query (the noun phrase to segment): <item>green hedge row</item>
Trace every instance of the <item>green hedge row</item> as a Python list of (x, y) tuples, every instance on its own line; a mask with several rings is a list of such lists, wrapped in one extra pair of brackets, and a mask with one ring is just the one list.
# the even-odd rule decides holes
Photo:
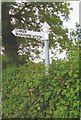
[(52, 64), (50, 66), (50, 71), (49, 75), (45, 75), (44, 66), (44, 65), (40, 63), (33, 64), (35, 63), (26, 63), (22, 65), (17, 66), (15, 65), (9, 65), (5, 68), (3, 69), (2, 74), (3, 78), (2, 91), (2, 108), (3, 118), (79, 118), (80, 116), (79, 91), (79, 87), (80, 81), (79, 81), (77, 65), (75, 64), (75, 60), (71, 65), (68, 61), (64, 60), (59, 60), (57, 61), (53, 60)]

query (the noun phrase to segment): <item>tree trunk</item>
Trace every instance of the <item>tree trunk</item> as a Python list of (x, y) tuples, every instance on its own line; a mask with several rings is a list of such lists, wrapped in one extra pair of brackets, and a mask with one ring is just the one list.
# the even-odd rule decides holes
[(9, 11), (10, 7), (9, 9), (10, 3), (6, 2), (2, 2), (2, 43), (5, 49), (5, 53), (7, 62), (10, 63), (16, 62), (18, 58), (18, 46), (16, 37), (12, 34), (12, 31), (14, 28), (11, 23), (11, 18), (9, 14)]
[(14, 39), (14, 36), (13, 38), (11, 34), (8, 36), (11, 38), (9, 38), (4, 39), (3, 37), (4, 41), (3, 39), (4, 43), (5, 53), (7, 62), (10, 63), (17, 62), (18, 58), (18, 47), (16, 39)]

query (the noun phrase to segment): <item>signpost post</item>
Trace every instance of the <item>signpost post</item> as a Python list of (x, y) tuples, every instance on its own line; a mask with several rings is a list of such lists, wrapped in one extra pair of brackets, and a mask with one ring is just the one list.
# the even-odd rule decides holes
[(45, 45), (45, 64), (46, 74), (50, 73), (49, 72), (49, 62), (50, 64), (49, 59), (49, 35), (48, 37), (50, 27), (45, 21), (42, 27), (43, 35), (44, 33), (43, 37)]
[(15, 36), (29, 38), (39, 38), (44, 40), (45, 46), (45, 69), (46, 69), (45, 73), (48, 74), (49, 72), (49, 38), (48, 33), (49, 35), (49, 29), (50, 27), (45, 21), (42, 27), (42, 31), (41, 32), (31, 31), (23, 29), (14, 29), (12, 32)]

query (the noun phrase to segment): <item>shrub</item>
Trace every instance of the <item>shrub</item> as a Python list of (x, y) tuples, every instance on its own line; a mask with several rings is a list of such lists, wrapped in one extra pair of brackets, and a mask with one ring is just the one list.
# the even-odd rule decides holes
[(17, 66), (15, 65), (10, 65), (5, 68), (7, 69), (3, 69), (3, 86), (2, 93), (3, 91), (2, 98), (3, 102), (2, 104), (3, 118), (79, 118), (79, 94), (79, 79), (77, 69), (72, 69), (67, 61), (63, 60), (62, 61), (58, 60), (60, 61), (53, 61), (53, 62), (50, 67), (50, 73), (49, 75), (45, 75), (44, 69), (44, 65), (41, 63), (29, 63)]

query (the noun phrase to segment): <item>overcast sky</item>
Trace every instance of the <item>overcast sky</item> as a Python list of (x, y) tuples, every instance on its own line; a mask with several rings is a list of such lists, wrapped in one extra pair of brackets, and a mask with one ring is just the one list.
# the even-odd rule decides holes
[(73, 28), (74, 29), (76, 25), (76, 22), (79, 23), (79, 1), (71, 1), (70, 4), (71, 2), (71, 6), (73, 9), (71, 12), (70, 16), (70, 20), (68, 22), (64, 22), (64, 26), (66, 26), (70, 29)]

